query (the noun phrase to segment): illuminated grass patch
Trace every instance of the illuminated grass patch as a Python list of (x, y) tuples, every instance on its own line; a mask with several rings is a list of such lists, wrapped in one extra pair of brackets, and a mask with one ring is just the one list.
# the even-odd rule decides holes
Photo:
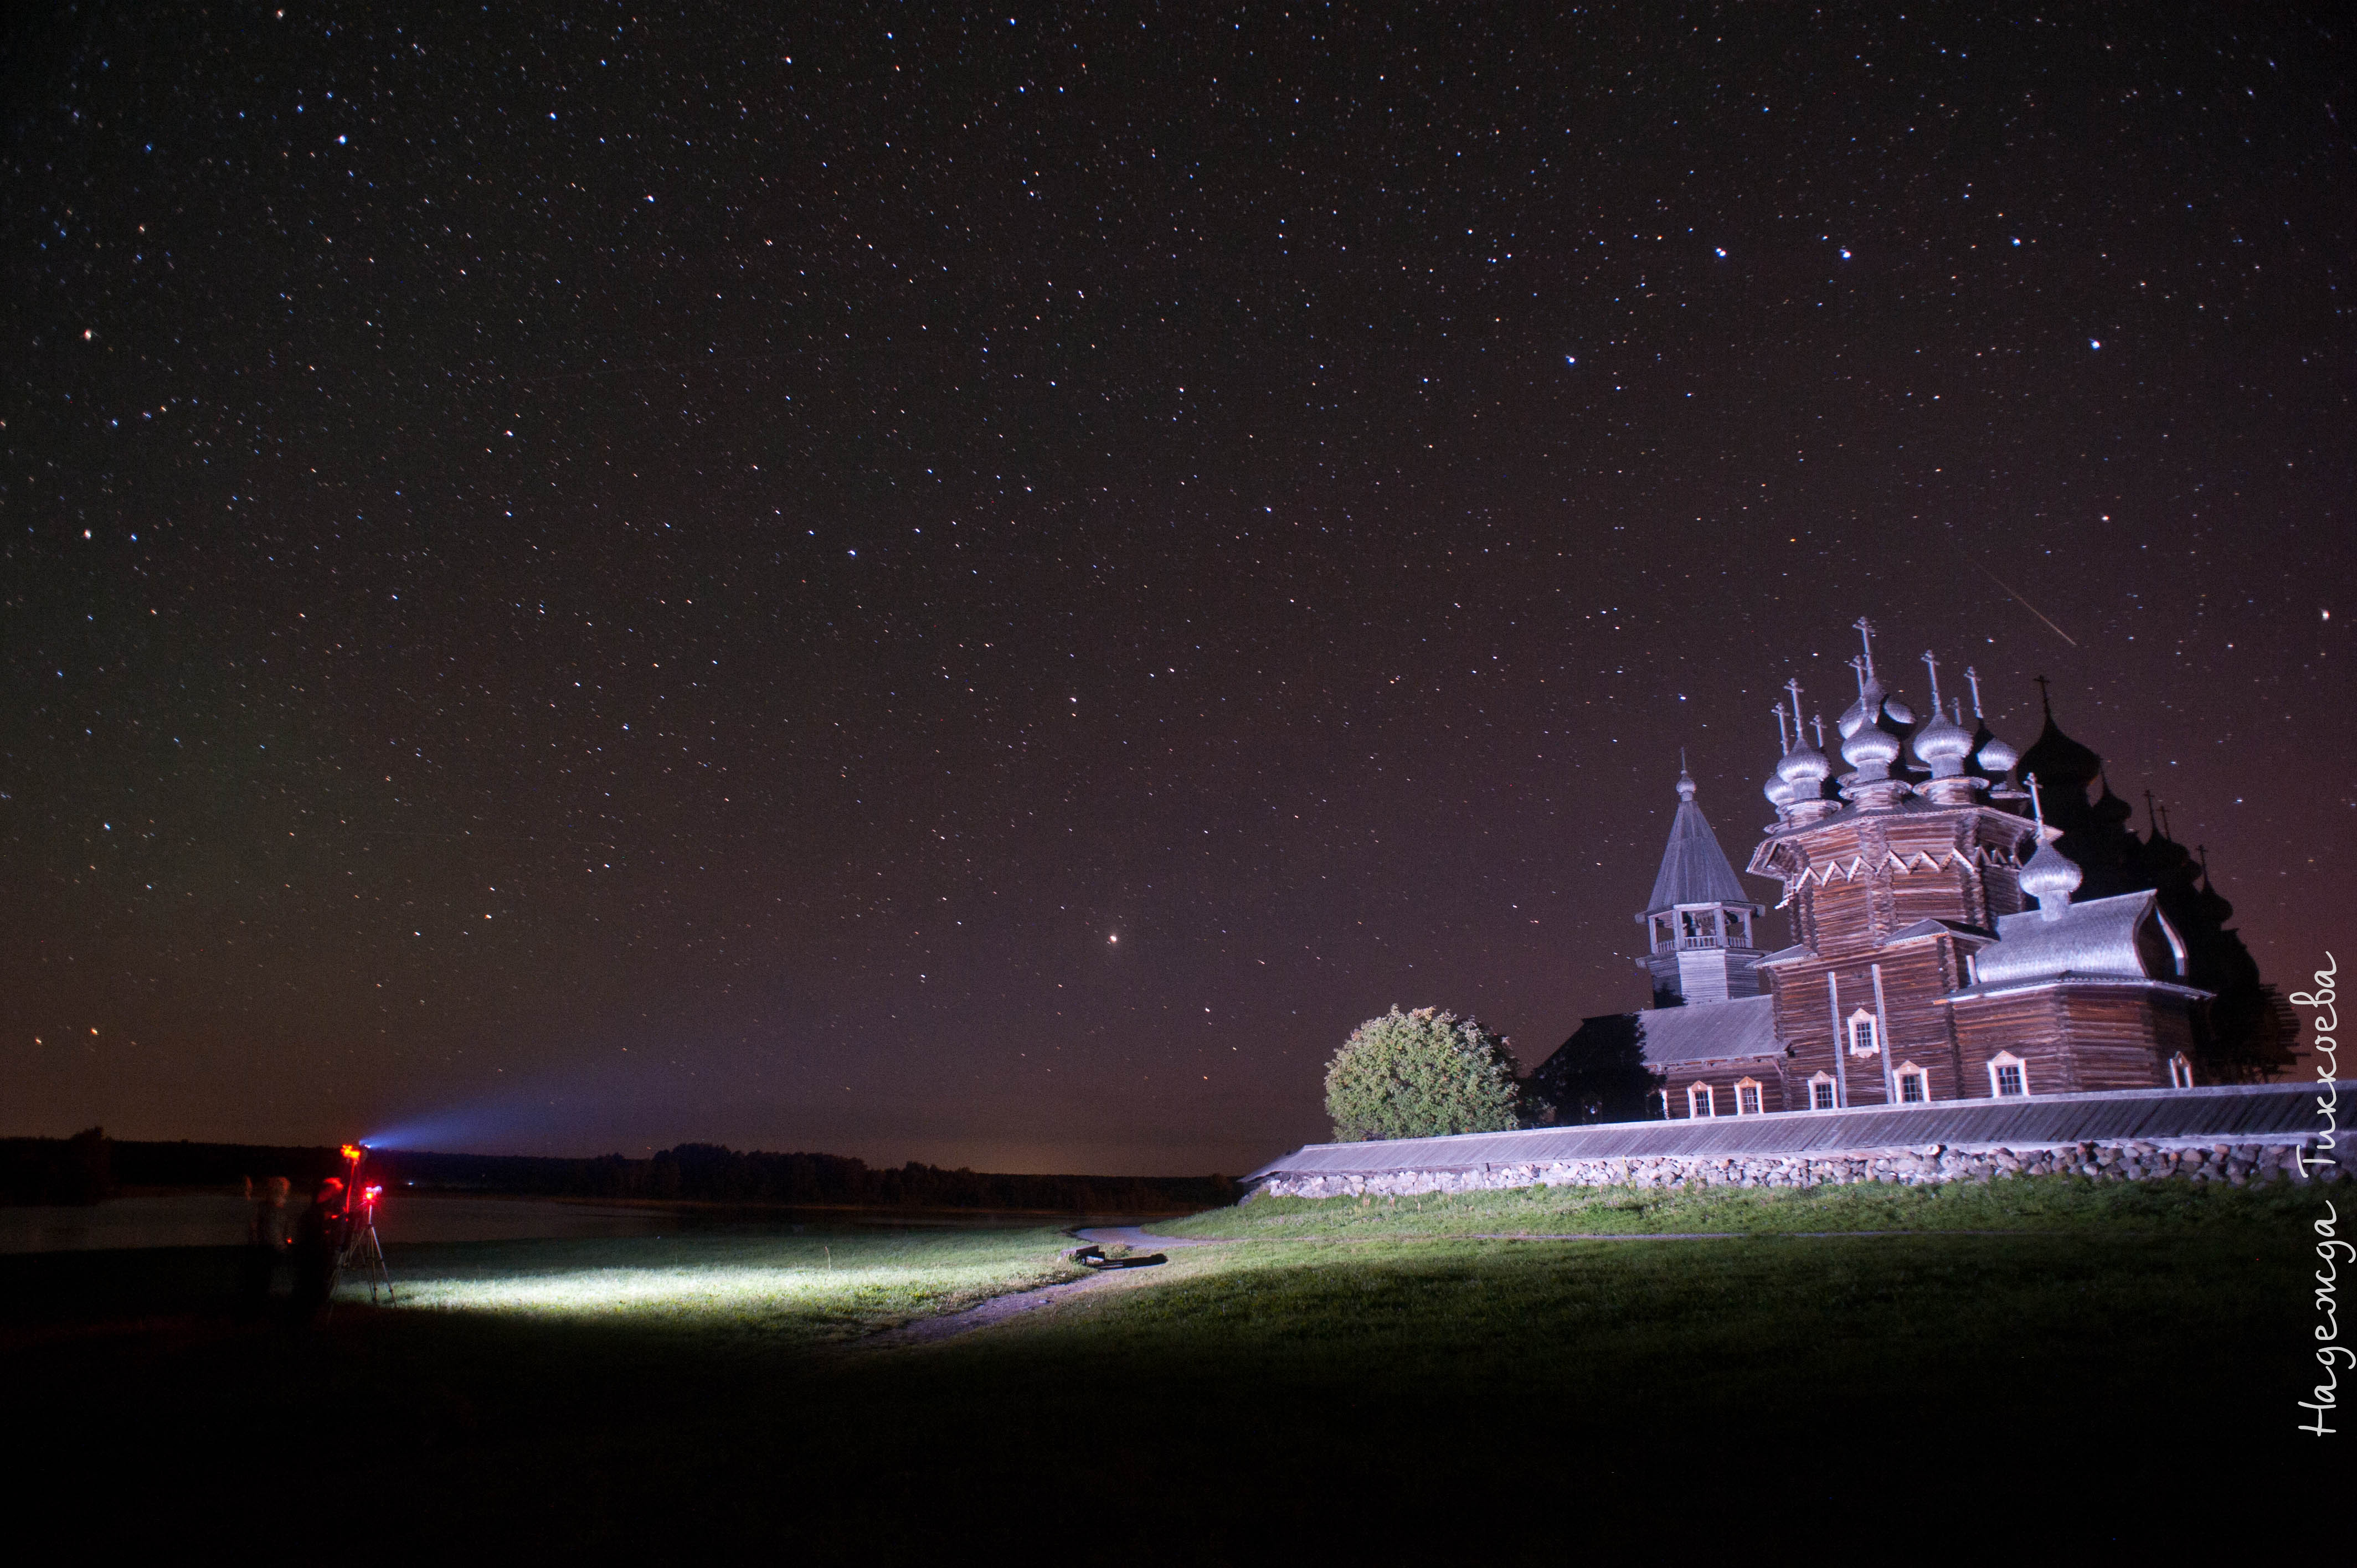
[[(640, 1238), (393, 1248), (391, 1260), (399, 1309), (625, 1325), (815, 1344), (843, 1340), (1078, 1273), (1057, 1254), (1070, 1241), (1058, 1231), (857, 1232), (811, 1236)], [(346, 1281), (339, 1299), (366, 1301), (366, 1284)]]

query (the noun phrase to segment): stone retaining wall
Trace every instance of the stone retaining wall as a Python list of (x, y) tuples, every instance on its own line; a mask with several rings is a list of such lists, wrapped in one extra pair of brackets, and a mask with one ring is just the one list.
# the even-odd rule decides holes
[(1249, 1195), (1311, 1197), (1461, 1192), (1547, 1186), (1667, 1187), (1791, 1187), (1880, 1183), (1913, 1186), (2043, 1175), (2072, 1175), (2103, 1181), (2179, 1180), (2244, 1186), (2278, 1181), (2334, 1183), (2357, 1170), (2357, 1145), (2344, 1136), (2337, 1151), (2323, 1151), (2313, 1138), (2303, 1144), (2092, 1142), (2029, 1147), (1929, 1145), (1800, 1155), (1663, 1156), (1544, 1162), (1472, 1168), (1354, 1173), (1273, 1173)]

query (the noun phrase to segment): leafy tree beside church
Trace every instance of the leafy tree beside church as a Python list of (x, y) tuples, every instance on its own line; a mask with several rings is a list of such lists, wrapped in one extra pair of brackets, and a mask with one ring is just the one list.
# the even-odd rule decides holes
[(1405, 1013), (1395, 1004), (1384, 1015), (1361, 1024), (1332, 1058), (1326, 1076), (1327, 1107), (1337, 1141), (1348, 1142), (1511, 1130), (1528, 1124), (1511, 1043), (1477, 1022), (1427, 1006)]

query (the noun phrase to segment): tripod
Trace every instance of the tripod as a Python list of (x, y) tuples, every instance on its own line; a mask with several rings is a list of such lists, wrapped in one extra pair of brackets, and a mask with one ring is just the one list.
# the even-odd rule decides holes
[(364, 1271), (369, 1284), (371, 1305), (375, 1305), (380, 1283), (383, 1287), (386, 1301), (391, 1304), (395, 1298), (373, 1219), (373, 1204), (368, 1204), (362, 1210), (358, 1221), (350, 1230), (338, 1262), (338, 1273), (351, 1269)]

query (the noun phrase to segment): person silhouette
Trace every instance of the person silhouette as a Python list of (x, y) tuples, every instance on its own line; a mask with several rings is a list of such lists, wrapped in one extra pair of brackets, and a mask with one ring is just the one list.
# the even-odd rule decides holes
[(246, 1243), (242, 1252), (238, 1316), (246, 1321), (259, 1316), (264, 1310), (276, 1268), (287, 1254), (290, 1240), (286, 1208), (291, 1184), (286, 1176), (270, 1176), (258, 1191), (251, 1176), (244, 1178), (243, 1189), (249, 1207)]
[(329, 1176), (319, 1183), (312, 1201), (296, 1223), (293, 1243), (294, 1285), (288, 1306), (288, 1322), (296, 1326), (307, 1326), (317, 1322), (328, 1304), (342, 1253), (347, 1218), (343, 1212), (345, 1184), (339, 1178)]

